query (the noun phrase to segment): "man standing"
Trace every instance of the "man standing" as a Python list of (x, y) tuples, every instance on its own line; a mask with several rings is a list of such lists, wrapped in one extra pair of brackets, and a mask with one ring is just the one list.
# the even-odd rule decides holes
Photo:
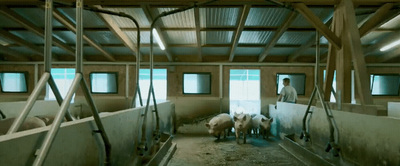
[(288, 78), (284, 78), (283, 80), (283, 84), (284, 86), (280, 92), (280, 94), (277, 101), (292, 103), (296, 103), (297, 101), (297, 93), (295, 89), (291, 86), (290, 85), (290, 79)]

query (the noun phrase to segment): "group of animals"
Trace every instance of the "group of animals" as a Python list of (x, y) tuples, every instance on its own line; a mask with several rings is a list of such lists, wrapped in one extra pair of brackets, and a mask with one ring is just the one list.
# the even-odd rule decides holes
[(243, 133), (243, 143), (246, 143), (246, 136), (248, 133), (251, 137), (251, 130), (258, 137), (261, 133), (264, 139), (268, 137), (270, 130), (272, 121), (273, 123), (273, 118), (268, 118), (263, 115), (254, 115), (246, 114), (240, 113), (242, 114), (235, 114), (232, 118), (229, 114), (223, 113), (212, 118), (209, 122), (205, 124), (208, 129), (209, 134), (214, 135), (218, 140), (222, 134), (225, 139), (227, 135), (231, 130), (233, 126), (235, 129), (236, 141), (239, 145), (239, 139), (240, 133)]

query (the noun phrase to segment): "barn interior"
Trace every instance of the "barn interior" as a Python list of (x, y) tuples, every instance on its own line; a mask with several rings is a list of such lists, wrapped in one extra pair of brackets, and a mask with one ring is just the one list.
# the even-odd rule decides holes
[[(0, 130), (0, 159), (7, 165), (242, 165), (400, 165), (400, 158), (400, 9), (400, 0), (268, 0), (138, 0), (0, 0)], [(260, 114), (273, 119), (269, 139), (247, 135), (247, 143), (236, 144), (234, 134), (218, 140), (209, 134), (205, 125), (215, 116), (222, 113), (237, 113)], [(298, 93), (296, 104), (277, 101), (284, 77), (289, 77)], [(20, 132), (29, 118), (51, 120), (43, 126)]]

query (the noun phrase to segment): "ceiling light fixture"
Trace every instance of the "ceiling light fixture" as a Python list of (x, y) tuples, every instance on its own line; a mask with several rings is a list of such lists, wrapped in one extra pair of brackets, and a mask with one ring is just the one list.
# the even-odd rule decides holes
[(158, 44), (161, 50), (165, 50), (165, 47), (161, 40), (157, 30), (155, 29), (153, 29), (152, 32), (155, 37)]
[(399, 45), (400, 45), (400, 40), (398, 40), (396, 41), (391, 43), (381, 48), (380, 51), (383, 51), (381, 52), (386, 51), (390, 49)]

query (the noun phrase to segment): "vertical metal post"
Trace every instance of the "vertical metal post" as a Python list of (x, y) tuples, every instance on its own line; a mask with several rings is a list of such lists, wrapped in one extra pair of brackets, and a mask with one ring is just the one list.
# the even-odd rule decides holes
[(82, 73), (82, 63), (83, 47), (82, 43), (83, 39), (83, 33), (82, 18), (82, 14), (83, 0), (77, 0), (76, 3), (76, 58), (76, 73)]
[(222, 113), (223, 109), (223, 102), (222, 104), (223, 100), (223, 65), (219, 65), (219, 95), (220, 109), (220, 113)]
[(50, 73), (51, 68), (52, 54), (52, 24), (53, 14), (52, 16), (53, 10), (53, 1), (51, 0), (46, 0), (45, 7), (45, 37), (44, 35), (45, 40), (44, 51), (44, 71)]
[(34, 86), (36, 87), (38, 80), (38, 64), (35, 64), (34, 67)]
[(315, 81), (314, 79), (315, 85), (319, 85), (319, 73), (320, 75), (319, 71), (320, 65), (319, 67), (320, 63), (320, 38), (319, 33), (320, 32), (316, 31), (316, 56), (315, 71)]
[(82, 79), (82, 75), (80, 74), (76, 74), (71, 86), (67, 94), (66, 98), (61, 105), (61, 110), (57, 113), (56, 117), (55, 117), (50, 129), (47, 134), (40, 149), (39, 150), (39, 154), (36, 158), (33, 164), (35, 166), (39, 166), (43, 165), (44, 160), (45, 160), (50, 148), (59, 129), (63, 118), (69, 106), (73, 96), (79, 85), (79, 83)]
[(126, 64), (125, 67), (126, 68), (125, 73), (126, 71), (125, 76), (126, 80), (125, 81), (125, 98), (128, 99), (129, 97), (129, 78), (130, 80), (129, 75), (129, 64)]

